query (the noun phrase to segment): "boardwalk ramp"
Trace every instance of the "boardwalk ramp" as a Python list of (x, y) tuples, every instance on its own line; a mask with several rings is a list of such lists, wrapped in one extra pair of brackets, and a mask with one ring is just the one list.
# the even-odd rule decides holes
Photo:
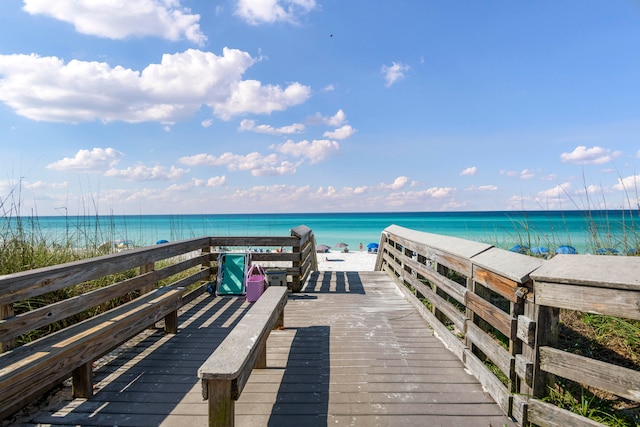
[[(240, 426), (461, 426), (492, 426), (515, 425), (488, 396), (474, 378), (465, 371), (461, 363), (433, 334), (426, 323), (386, 274), (381, 272), (327, 272), (312, 272), (300, 292), (291, 294), (285, 312), (285, 329), (271, 332), (268, 344), (268, 369), (254, 370), (236, 406), (236, 423)], [(40, 412), (29, 420), (30, 424), (118, 426), (207, 426), (207, 404), (202, 399), (196, 370), (250, 306), (240, 298), (220, 298), (202, 297), (180, 315), (179, 333), (173, 337), (152, 333), (136, 346), (124, 351), (108, 364), (97, 370), (97, 391), (90, 400), (68, 400), (50, 410)]]

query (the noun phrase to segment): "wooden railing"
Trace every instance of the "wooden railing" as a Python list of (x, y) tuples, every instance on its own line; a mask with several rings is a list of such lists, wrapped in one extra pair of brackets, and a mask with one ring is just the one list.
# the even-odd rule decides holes
[[(203, 237), (124, 251), (116, 253), (44, 268), (7, 275), (0, 276), (0, 352), (13, 347), (13, 340), (24, 333), (59, 321), (121, 295), (138, 289), (145, 293), (154, 288), (159, 281), (167, 279), (200, 264), (202, 269), (171, 285), (182, 287), (215, 279), (217, 271), (216, 259), (219, 252), (229, 250), (246, 250), (250, 248), (273, 248), (274, 250), (252, 252), (252, 260), (258, 262), (275, 262), (292, 278), (287, 284), (292, 291), (299, 291), (302, 283), (311, 270), (318, 269), (315, 254), (315, 239), (311, 229), (302, 225), (291, 230), (291, 236), (241, 236)], [(53, 310), (49, 307), (42, 310), (33, 310), (19, 317), (15, 316), (14, 304), (79, 284), (123, 272), (138, 267), (138, 276), (101, 289), (90, 296), (82, 295), (57, 305)], [(165, 268), (158, 269), (159, 262), (171, 260)], [(204, 293), (205, 286), (201, 286), (194, 294)]]
[[(0, 276), (0, 373), (5, 401), (0, 400), (0, 419), (67, 378), (73, 369), (74, 385), (83, 385), (82, 395), (91, 394), (90, 381), (80, 381), (91, 377), (91, 362), (157, 321), (165, 319), (165, 330), (171, 333), (177, 332), (177, 308), (206, 291), (208, 283), (216, 279), (217, 271), (217, 256), (220, 251), (252, 249), (252, 260), (259, 263), (273, 262), (278, 270), (286, 272), (288, 289), (297, 292), (311, 269), (317, 269), (314, 234), (308, 227), (300, 226), (291, 230), (291, 236), (268, 237), (205, 237), (135, 249), (73, 262)], [(80, 337), (86, 338), (91, 333), (100, 344), (86, 346), (73, 367), (63, 360), (58, 363), (56, 349), (69, 342), (80, 343)], [(30, 364), (29, 378), (35, 379), (27, 388), (28, 393), (19, 386), (26, 378), (20, 357), (35, 348), (38, 354), (48, 354), (47, 358), (31, 356), (36, 362)], [(47, 335), (17, 349), (19, 341), (27, 341), (26, 336), (41, 336), (47, 330), (59, 330), (56, 334)], [(87, 318), (105, 309), (109, 310), (82, 323), (69, 322), (72, 317)], [(89, 289), (82, 286), (93, 281), (103, 281), (103, 285)], [(54, 299), (42, 297), (53, 292), (60, 294)], [(53, 365), (60, 366), (55, 373), (50, 372)], [(105, 320), (97, 326), (93, 325), (98, 318)], [(23, 310), (24, 305), (33, 307), (37, 303), (35, 309)], [(128, 313), (138, 313), (136, 317)], [(99, 330), (105, 331), (101, 336)]]
[(603, 425), (544, 401), (555, 381), (556, 376), (636, 402), (640, 402), (640, 373), (637, 365), (632, 369), (582, 356), (558, 348), (559, 311), (563, 309), (594, 313), (635, 320), (640, 319), (640, 257), (564, 255), (547, 260), (506, 251), (487, 244), (411, 230), (393, 225), (383, 231), (375, 270), (387, 271), (428, 322), (436, 334), (467, 367), (506, 413), (523, 425), (556, 426)]

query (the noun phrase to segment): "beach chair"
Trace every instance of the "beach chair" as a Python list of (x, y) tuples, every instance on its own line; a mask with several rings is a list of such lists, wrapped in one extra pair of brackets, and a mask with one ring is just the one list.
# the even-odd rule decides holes
[(246, 279), (251, 261), (250, 253), (220, 253), (218, 256), (218, 272), (216, 284), (216, 295), (221, 296), (231, 295), (234, 296), (242, 296), (246, 295)]

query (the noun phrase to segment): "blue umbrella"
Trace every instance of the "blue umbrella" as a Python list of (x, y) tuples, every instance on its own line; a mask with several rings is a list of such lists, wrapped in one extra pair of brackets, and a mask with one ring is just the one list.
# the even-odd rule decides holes
[(600, 248), (596, 250), (596, 254), (603, 255), (616, 255), (618, 254), (618, 250), (614, 248)]
[(377, 243), (372, 242), (367, 245), (367, 247), (368, 249), (377, 248), (379, 247), (379, 244)]
[(546, 255), (549, 253), (549, 249), (547, 247), (539, 246), (531, 249), (531, 253), (534, 255)]
[(160, 244), (169, 243), (169, 241), (164, 239), (160, 239), (162, 240), (158, 240), (156, 243), (156, 244)]
[(529, 247), (527, 246), (520, 245), (516, 245), (509, 249), (509, 251), (518, 253), (525, 254), (529, 251)]
[(556, 254), (577, 254), (577, 252), (575, 248), (571, 246), (565, 245), (563, 246), (559, 246), (556, 250)]

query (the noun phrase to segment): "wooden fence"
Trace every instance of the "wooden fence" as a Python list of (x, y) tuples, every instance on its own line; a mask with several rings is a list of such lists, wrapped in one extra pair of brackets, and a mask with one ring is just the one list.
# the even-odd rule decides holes
[(383, 231), (375, 270), (382, 270), (394, 277), (399, 286), (433, 328), (434, 332), (468, 368), (506, 413), (523, 425), (556, 426), (588, 426), (601, 424), (556, 406), (543, 400), (558, 377), (577, 382), (588, 388), (610, 393), (632, 402), (640, 402), (640, 373), (637, 364), (628, 363), (632, 369), (572, 353), (568, 348), (559, 348), (558, 337), (560, 308), (636, 320), (640, 320), (640, 257), (576, 255), (559, 255), (547, 260), (506, 251), (487, 244), (411, 230), (393, 225)]
[[(139, 290), (144, 293), (154, 288), (158, 282), (180, 274), (200, 265), (201, 269), (172, 284), (174, 286), (187, 286), (214, 280), (217, 273), (217, 253), (226, 250), (246, 250), (250, 248), (260, 248), (264, 252), (252, 252), (252, 259), (257, 262), (275, 262), (290, 278), (286, 285), (296, 293), (310, 271), (317, 269), (315, 253), (315, 239), (311, 229), (303, 225), (291, 230), (291, 236), (243, 236), (203, 237), (130, 250), (49, 267), (7, 275), (0, 276), (0, 353), (14, 347), (15, 338), (25, 333), (60, 321), (130, 291)], [(118, 283), (112, 284), (90, 294), (82, 294), (62, 302), (26, 312), (16, 316), (15, 304), (22, 304), (42, 295), (129, 270), (138, 267), (138, 275)], [(192, 296), (204, 292), (205, 286), (201, 286)], [(170, 265), (163, 268), (157, 267), (163, 262)]]

